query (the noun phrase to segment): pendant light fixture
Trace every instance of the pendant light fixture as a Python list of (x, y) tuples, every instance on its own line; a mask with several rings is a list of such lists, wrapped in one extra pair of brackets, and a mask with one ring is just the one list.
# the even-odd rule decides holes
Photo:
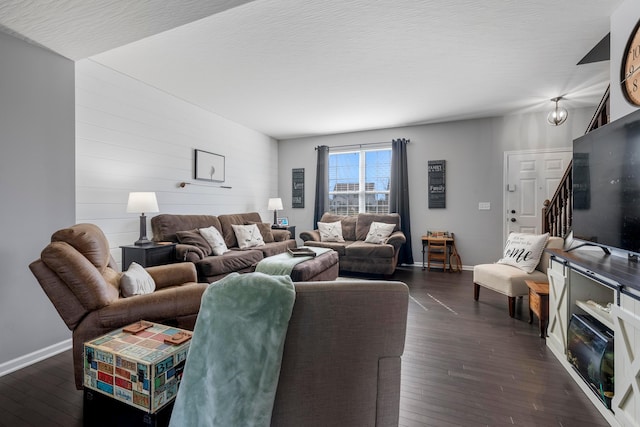
[(558, 126), (564, 123), (568, 116), (568, 111), (564, 108), (559, 106), (558, 103), (563, 97), (557, 97), (550, 100), (555, 103), (555, 108), (548, 114), (547, 119), (550, 125)]

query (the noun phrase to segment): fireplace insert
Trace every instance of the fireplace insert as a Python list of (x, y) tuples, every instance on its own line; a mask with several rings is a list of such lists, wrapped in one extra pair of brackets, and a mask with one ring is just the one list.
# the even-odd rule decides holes
[(614, 393), (614, 351), (613, 342), (614, 336), (612, 331), (593, 317), (586, 314), (573, 314), (569, 323), (567, 357), (569, 362), (604, 404), (611, 410), (611, 399)]

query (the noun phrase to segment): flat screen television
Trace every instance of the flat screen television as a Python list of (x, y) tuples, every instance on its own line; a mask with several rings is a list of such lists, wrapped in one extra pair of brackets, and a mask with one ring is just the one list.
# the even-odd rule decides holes
[(573, 206), (572, 229), (574, 238), (608, 248), (620, 249), (635, 255), (640, 254), (640, 109), (574, 140), (573, 149)]

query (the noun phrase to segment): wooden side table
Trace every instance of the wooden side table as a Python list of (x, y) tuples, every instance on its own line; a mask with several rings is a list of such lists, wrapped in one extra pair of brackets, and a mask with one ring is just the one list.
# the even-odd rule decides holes
[[(424, 235), (421, 237), (422, 247), (422, 271), (427, 268), (425, 259), (425, 255), (429, 257), (428, 251), (429, 243), (434, 241), (439, 242), (444, 242), (444, 247), (445, 247), (443, 255), (445, 258), (445, 264), (448, 260), (448, 268), (449, 272), (453, 271), (458, 272), (462, 272), (462, 265), (460, 257), (455, 246), (455, 240), (454, 235), (452, 232), (449, 237), (443, 236), (436, 236)], [(443, 271), (447, 270), (446, 265)]]
[(529, 280), (524, 281), (529, 288), (529, 323), (533, 323), (533, 312), (539, 317), (540, 338), (545, 338), (549, 313), (549, 283), (540, 283)]
[(122, 269), (123, 271), (127, 270), (131, 262), (135, 262), (143, 267), (147, 267), (172, 263), (176, 262), (175, 243), (168, 243), (160, 244), (154, 243), (152, 244), (139, 246), (131, 245), (121, 246), (122, 252)]

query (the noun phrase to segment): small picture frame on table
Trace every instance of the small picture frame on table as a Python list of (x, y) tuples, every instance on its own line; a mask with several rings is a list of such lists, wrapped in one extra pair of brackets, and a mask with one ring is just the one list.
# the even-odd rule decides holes
[(288, 218), (286, 217), (278, 217), (277, 220), (277, 225), (280, 227), (287, 227), (289, 224)]

